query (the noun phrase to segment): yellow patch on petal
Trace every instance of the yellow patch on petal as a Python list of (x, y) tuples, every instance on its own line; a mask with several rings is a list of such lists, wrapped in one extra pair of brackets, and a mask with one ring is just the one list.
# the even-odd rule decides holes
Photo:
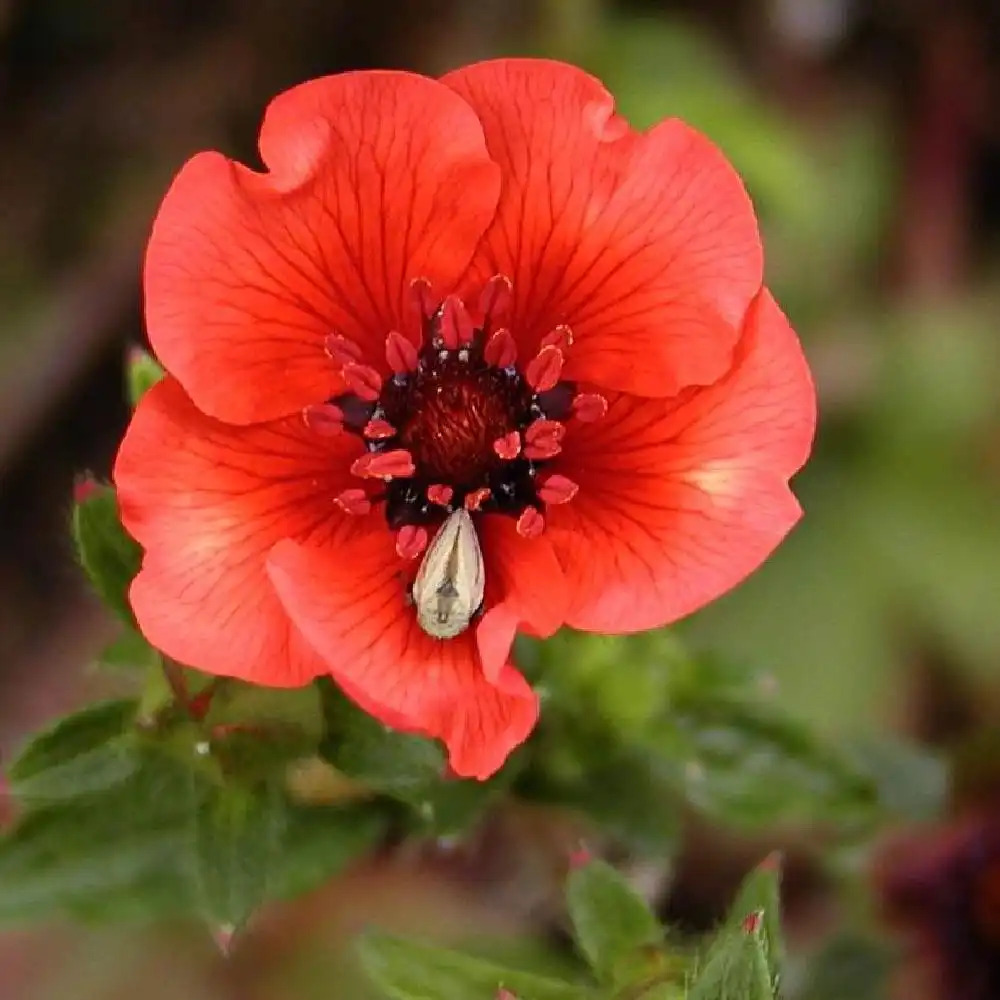
[(715, 501), (723, 505), (731, 505), (741, 494), (746, 471), (746, 467), (731, 459), (721, 459), (705, 463), (694, 469), (686, 470), (681, 477), (687, 482), (709, 496)]

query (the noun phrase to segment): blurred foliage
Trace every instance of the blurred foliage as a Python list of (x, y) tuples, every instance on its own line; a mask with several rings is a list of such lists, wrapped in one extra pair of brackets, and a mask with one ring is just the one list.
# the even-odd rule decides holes
[(749, 876), (716, 934), (696, 947), (686, 947), (666, 939), (652, 910), (616, 871), (602, 862), (587, 861), (569, 875), (567, 885), (568, 909), (576, 946), (589, 968), (590, 981), (557, 980), (499, 966), (452, 951), (384, 935), (370, 935), (362, 944), (363, 963), (369, 974), (392, 1000), (573, 1000), (776, 1000), (779, 985), (771, 970), (771, 957), (779, 952), (778, 871), (774, 865), (763, 866)]

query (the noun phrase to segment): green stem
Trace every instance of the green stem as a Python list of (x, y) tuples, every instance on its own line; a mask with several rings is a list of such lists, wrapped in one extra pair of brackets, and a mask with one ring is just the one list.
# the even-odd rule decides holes
[(213, 698), (222, 686), (225, 678), (213, 677), (204, 688), (195, 695), (191, 695), (183, 670), (178, 664), (166, 657), (162, 657), (162, 668), (165, 679), (174, 699), (174, 705), (179, 706), (193, 719), (200, 722), (208, 713)]

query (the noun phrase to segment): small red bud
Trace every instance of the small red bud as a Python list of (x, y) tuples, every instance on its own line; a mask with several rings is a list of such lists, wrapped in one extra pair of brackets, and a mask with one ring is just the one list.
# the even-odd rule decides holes
[(88, 473), (76, 477), (73, 487), (73, 498), (76, 504), (83, 504), (101, 490), (101, 484), (93, 477)]
[(231, 954), (236, 930), (233, 925), (225, 924), (211, 929), (211, 936), (222, 957), (229, 958)]

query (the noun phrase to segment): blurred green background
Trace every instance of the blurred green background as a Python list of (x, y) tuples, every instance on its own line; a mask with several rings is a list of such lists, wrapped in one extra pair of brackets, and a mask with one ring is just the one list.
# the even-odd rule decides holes
[[(85, 467), (105, 474), (128, 414), (121, 390), (126, 345), (143, 342), (137, 277), (148, 224), (171, 176), (190, 153), (209, 146), (251, 160), (259, 116), (271, 95), (304, 78), (347, 68), (397, 66), (432, 73), (493, 55), (544, 54), (578, 63), (602, 78), (636, 127), (676, 114), (707, 133), (740, 169), (758, 208), (765, 236), (768, 279), (804, 341), (820, 389), (821, 421), (815, 456), (796, 482), (807, 516), (771, 561), (743, 586), (680, 627), (690, 642), (766, 672), (783, 703), (838, 741), (895, 731), (947, 749), (996, 716), (1000, 652), (1000, 64), (1000, 6), (987, 0), (943, 4), (905, 0), (709, 0), (698, 3), (609, 0), (297, 0), (101, 0), (0, 0), (0, 753), (8, 752), (38, 723), (100, 691), (104, 682), (84, 667), (114, 628), (81, 583), (65, 532), (73, 474)], [(458, 857), (444, 848), (376, 861), (305, 902), (267, 916), (254, 946), (225, 964), (198, 932), (36, 931), (0, 936), (0, 995), (16, 1000), (131, 996), (140, 984), (146, 998), (359, 997), (341, 976), (336, 946), (368, 920), (510, 938), (552, 929), (548, 853), (567, 833), (519, 815)], [(684, 854), (675, 884), (694, 886), (674, 909), (683, 919), (712, 909), (751, 850), (717, 835), (716, 855)], [(795, 933), (805, 942), (830, 923), (829, 900), (813, 891), (806, 872)], [(645, 871), (655, 896), (663, 872)]]

